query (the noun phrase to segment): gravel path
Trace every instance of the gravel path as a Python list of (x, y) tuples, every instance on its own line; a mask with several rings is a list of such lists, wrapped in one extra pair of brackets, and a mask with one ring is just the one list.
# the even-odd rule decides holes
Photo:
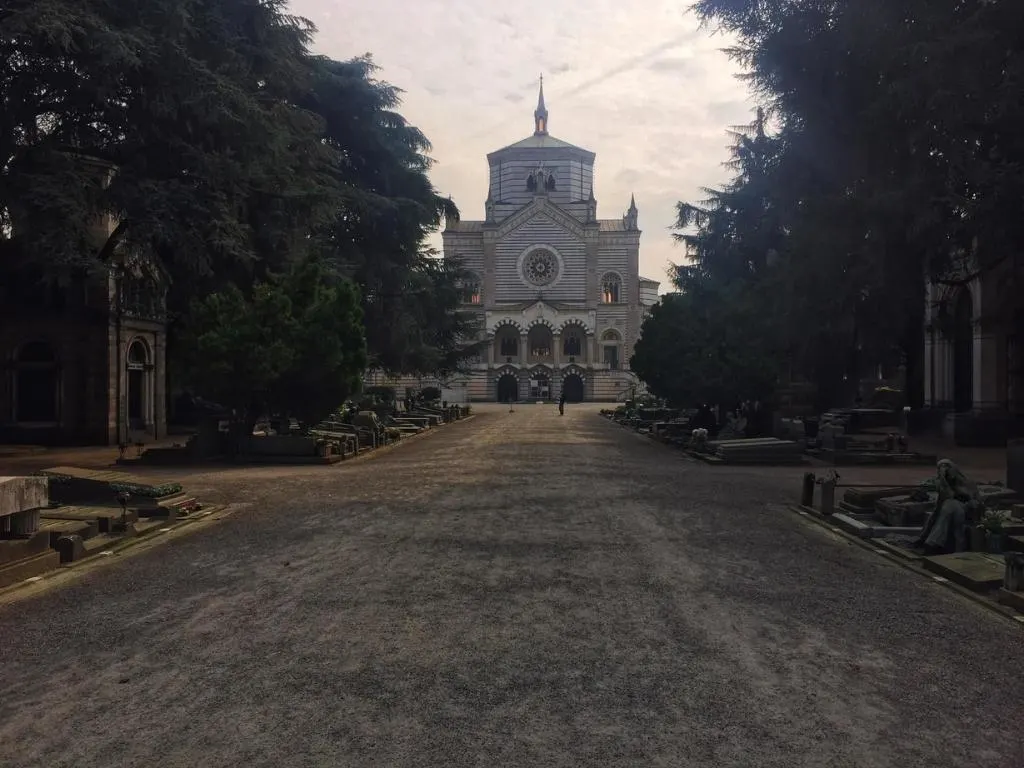
[(587, 406), (570, 407), (562, 419), (553, 408), (530, 406), (511, 414), (497, 408), (381, 456), (336, 467), (216, 472), (190, 482), (190, 490), (255, 502), (217, 526), (89, 574), (67, 587), (0, 609), (0, 766), (370, 766), (786, 766), (1024, 766), (1024, 633), (981, 609), (778, 508), (797, 488), (783, 472), (699, 466), (606, 422)]

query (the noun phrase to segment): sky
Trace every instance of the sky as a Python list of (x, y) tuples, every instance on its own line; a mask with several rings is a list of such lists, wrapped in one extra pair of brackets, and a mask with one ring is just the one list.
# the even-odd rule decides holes
[(425, 133), (433, 145), (432, 181), (440, 193), (452, 196), (464, 219), (483, 219), (487, 188), (486, 154), (532, 134), (539, 78), (542, 73), (551, 135), (597, 153), (595, 191), (600, 219), (621, 217), (635, 193), (641, 230), (640, 271), (643, 276), (662, 281), (662, 292), (668, 289), (666, 267), (683, 259), (682, 249), (673, 242), (671, 229), (677, 201), (699, 202), (702, 188), (716, 186), (727, 180), (728, 128), (752, 122), (754, 105), (746, 86), (735, 78), (740, 70), (723, 52), (732, 39), (705, 27), (687, 10), (691, 0), (389, 0), (291, 0), (291, 12), (311, 20), (318, 29), (315, 50), (340, 60), (370, 52), (380, 69), (378, 77), (404, 90), (401, 114)]

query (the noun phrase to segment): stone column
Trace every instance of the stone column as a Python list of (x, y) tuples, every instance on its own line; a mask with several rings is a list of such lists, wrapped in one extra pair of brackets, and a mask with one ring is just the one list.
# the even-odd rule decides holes
[(488, 337), (489, 341), (487, 345), (487, 359), (488, 368), (493, 367), (495, 362), (495, 350), (496, 340), (495, 336), (492, 335)]
[(553, 348), (552, 352), (553, 356), (553, 364), (555, 367), (559, 366), (561, 362), (562, 344), (562, 337), (560, 332), (558, 332), (553, 334)]
[(600, 359), (597, 352), (597, 339), (595, 334), (591, 333), (587, 337), (586, 343), (588, 352), (588, 361), (592, 364), (596, 364), (600, 362)]
[(519, 360), (521, 366), (528, 366), (528, 333), (521, 333), (520, 337)]

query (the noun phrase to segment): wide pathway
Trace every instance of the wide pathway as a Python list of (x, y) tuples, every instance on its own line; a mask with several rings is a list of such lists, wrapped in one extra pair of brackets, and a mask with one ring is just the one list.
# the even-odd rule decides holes
[(589, 407), (571, 407), (563, 419), (550, 407), (526, 406), (511, 414), (496, 408), (389, 453), (332, 468), (233, 471), (217, 476), (208, 489), (254, 502), (219, 525), (96, 571), (73, 584), (0, 609), (0, 766), (370, 766), (786, 766), (1024, 766), (1024, 634), (1021, 629), (782, 510), (795, 488), (774, 472), (699, 466), (604, 421)]

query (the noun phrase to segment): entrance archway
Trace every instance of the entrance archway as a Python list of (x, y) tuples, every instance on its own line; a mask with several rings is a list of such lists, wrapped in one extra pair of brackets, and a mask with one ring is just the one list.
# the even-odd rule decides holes
[(497, 401), (504, 403), (518, 400), (518, 396), (519, 384), (518, 379), (514, 374), (506, 373), (499, 377), (497, 384)]
[(970, 291), (965, 288), (961, 290), (957, 297), (954, 309), (953, 358), (953, 391), (954, 409), (958, 413), (970, 411), (973, 406), (974, 333), (973, 322), (973, 303)]
[(547, 400), (551, 398), (550, 377), (545, 371), (537, 371), (531, 374), (530, 381), (530, 400)]
[(563, 379), (562, 386), (562, 392), (567, 402), (572, 403), (581, 403), (584, 399), (584, 383), (582, 377), (578, 374), (573, 373), (568, 375)]
[(150, 399), (149, 384), (149, 355), (147, 345), (140, 339), (136, 339), (130, 344), (127, 354), (127, 413), (129, 428), (133, 430), (144, 430), (146, 426)]

